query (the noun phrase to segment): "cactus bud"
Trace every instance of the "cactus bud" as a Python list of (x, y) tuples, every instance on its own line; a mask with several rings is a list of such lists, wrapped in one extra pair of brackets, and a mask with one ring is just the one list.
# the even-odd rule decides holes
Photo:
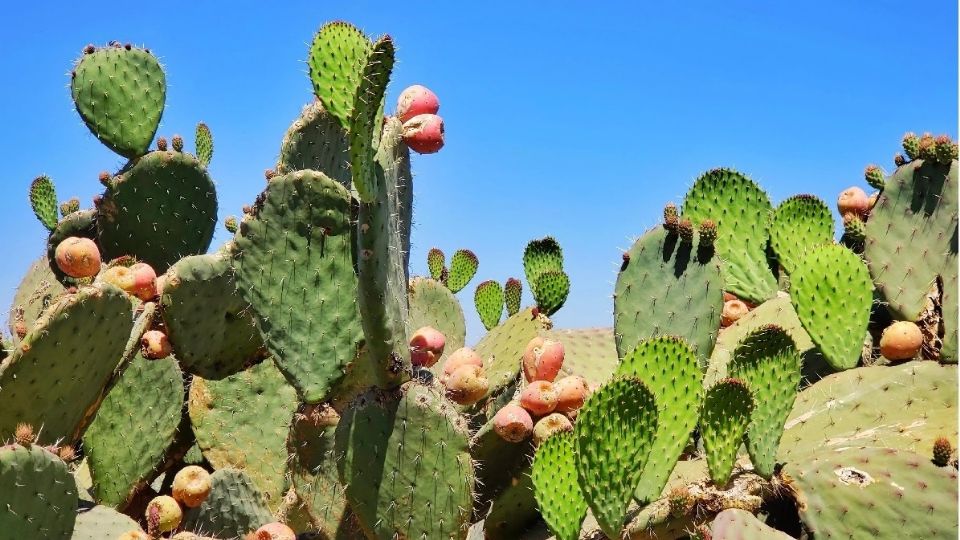
[(101, 184), (108, 187), (111, 179), (111, 176), (107, 171), (103, 171), (99, 173), (98, 178)]
[(907, 159), (906, 158), (903, 154), (897, 153), (894, 157), (894, 163), (896, 167), (898, 167), (902, 166), (907, 163)]
[(28, 447), (35, 441), (35, 434), (32, 425), (25, 423), (18, 423), (15, 432), (15, 439), (17, 443), (24, 447)]
[(269, 182), (270, 180), (276, 176), (277, 176), (277, 172), (273, 169), (265, 169), (264, 174), (265, 179)]
[(168, 148), (167, 142), (166, 138), (160, 136), (157, 140), (157, 149), (160, 151), (166, 151)]
[(948, 135), (940, 135), (935, 140), (935, 151), (937, 161), (945, 165), (950, 164), (952, 160), (957, 159), (957, 144), (952, 141)]
[(904, 151), (909, 158), (909, 159), (913, 160), (918, 158), (920, 153), (919, 150), (920, 139), (912, 132), (908, 132), (903, 136), (902, 144)]
[(89, 44), (84, 47), (83, 52), (85, 54), (90, 54), (94, 53), (96, 49), (94, 45), (93, 44)]
[(844, 235), (855, 242), (861, 242), (865, 241), (865, 224), (859, 216), (853, 214), (849, 214), (843, 217), (844, 227)]
[(675, 204), (671, 202), (666, 204), (663, 211), (664, 223), (664, 228), (671, 232), (677, 232), (678, 224), (678, 213)]
[(867, 183), (872, 187), (876, 189), (883, 189), (884, 185), (884, 173), (877, 165), (868, 165), (865, 169), (864, 175)]
[(712, 247), (717, 238), (717, 227), (714, 221), (706, 218), (700, 225), (699, 231), (700, 233), (700, 247)]
[(682, 219), (679, 223), (677, 230), (682, 243), (692, 243), (694, 235), (694, 229), (692, 223), (689, 219)]
[(928, 161), (935, 161), (937, 157), (936, 152), (936, 144), (933, 136), (929, 133), (924, 133), (920, 138), (918, 148), (920, 160), (921, 159)]
[(130, 50), (132, 49), (132, 45), (131, 43), (128, 43), (124, 44), (124, 49), (129, 51)]
[(224, 225), (226, 230), (232, 234), (237, 232), (238, 226), (238, 222), (236, 216), (229, 216), (225, 218)]
[(942, 436), (936, 439), (933, 446), (933, 463), (939, 467), (945, 467), (949, 462), (953, 449), (949, 440)]
[(62, 203), (59, 208), (62, 218), (72, 213), (79, 211), (80, 203), (78, 198), (74, 197)]
[(60, 459), (66, 463), (72, 462), (76, 457), (76, 453), (73, 446), (68, 445), (59, 449), (58, 455)]
[(172, 138), (172, 146), (173, 150), (178, 152), (182, 152), (183, 148), (183, 140), (181, 136), (176, 133)]

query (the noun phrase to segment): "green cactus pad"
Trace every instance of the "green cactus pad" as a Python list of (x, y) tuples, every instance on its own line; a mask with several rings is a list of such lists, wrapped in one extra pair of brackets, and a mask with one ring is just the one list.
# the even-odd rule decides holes
[(754, 401), (745, 443), (756, 473), (768, 479), (775, 473), (777, 453), (785, 422), (793, 406), (801, 376), (801, 358), (791, 337), (784, 329), (771, 325), (756, 330), (747, 335), (735, 350), (729, 366), (729, 376), (743, 381), (747, 384)]
[(548, 316), (552, 315), (564, 305), (570, 290), (570, 281), (568, 275), (563, 272), (545, 272), (540, 274), (536, 281), (531, 286), (532, 292), (538, 307), (542, 311)]
[(766, 250), (769, 237), (769, 224), (772, 207), (766, 193), (745, 175), (731, 169), (714, 169), (700, 176), (688, 192), (683, 203), (682, 216), (691, 220), (696, 227), (708, 218), (717, 224), (718, 237), (715, 243), (717, 253), (723, 262), (724, 288), (741, 298), (757, 304), (773, 296), (778, 285), (767, 263)]
[(508, 317), (517, 313), (521, 307), (522, 291), (522, 284), (518, 279), (512, 278), (508, 278), (504, 286), (504, 301)]
[(469, 525), (473, 498), (473, 465), (468, 452), (468, 434), (462, 418), (456, 413), (455, 406), (446, 400), (438, 390), (411, 381), (398, 390), (388, 391), (373, 390), (359, 397), (343, 415), (336, 431), (336, 450), (339, 457), (340, 477), (345, 487), (350, 506), (368, 537), (389, 540), (395, 538), (464, 538)]
[[(75, 510), (78, 500), (76, 485), (65, 464), (57, 457), (36, 444), (26, 447), (14, 444), (0, 447), (0, 528), (5, 538), (22, 539), (66, 540), (71, 537), (76, 518)], [(4, 430), (4, 438), (12, 431)]]
[(486, 329), (490, 330), (498, 325), (502, 316), (504, 307), (504, 297), (503, 290), (498, 281), (488, 280), (479, 284), (475, 290), (474, 299), (475, 305), (481, 321)]
[(641, 380), (627, 378), (615, 380), (605, 385), (589, 397), (580, 412), (574, 428), (574, 451), (579, 481), (584, 497), (603, 531), (611, 538), (619, 538), (629, 503), (638, 484), (653, 444), (658, 422), (657, 407), (654, 396)]
[(640, 502), (649, 502), (659, 497), (672, 471), (697, 424), (703, 389), (701, 380), (703, 376), (695, 352), (682, 339), (668, 336), (661, 336), (640, 342), (635, 349), (625, 356), (615, 375), (640, 379), (653, 394), (657, 404), (659, 419), (651, 449), (635, 492), (635, 498)]
[(375, 163), (378, 175), (374, 201), (360, 203), (358, 225), (359, 304), (364, 334), (370, 357), (376, 367), (377, 383), (382, 386), (396, 386), (404, 381), (410, 368), (408, 337), (408, 286), (407, 263), (409, 240), (409, 222), (402, 216), (410, 214), (412, 202), (412, 176), (410, 172), (409, 152), (402, 140), (402, 127), (397, 119), (391, 118), (385, 125)]
[(216, 470), (211, 476), (211, 491), (209, 496), (198, 508), (185, 510), (181, 529), (219, 538), (239, 538), (274, 520), (261, 493), (257, 489), (254, 483), (243, 471), (230, 468)]
[(287, 442), (290, 457), (288, 465), (293, 486), (297, 495), (304, 505), (304, 510), (312, 527), (331, 538), (335, 538), (338, 531), (348, 528), (349, 513), (344, 487), (339, 483), (338, 471), (334, 450), (337, 415), (323, 405), (306, 405), (296, 413)]
[(145, 154), (158, 126), (164, 109), (166, 93), (165, 75), (157, 59), (147, 50), (134, 47), (122, 47), (118, 45), (104, 47), (82, 56), (72, 74), (71, 91), (76, 109), (91, 132), (107, 147), (126, 158), (132, 159)]
[(523, 256), (523, 263), (526, 280), (531, 287), (543, 272), (563, 272), (563, 256), (561, 247), (555, 238), (547, 236), (541, 239), (536, 239), (529, 242), (526, 247)]
[(108, 506), (97, 505), (92, 507), (78, 510), (76, 514), (76, 521), (71, 540), (102, 540), (106, 539), (115, 540), (125, 533), (134, 531), (143, 532), (139, 524), (129, 517)]
[(495, 505), (502, 506), (506, 500), (519, 498), (518, 494), (504, 495), (511, 487), (519, 482), (519, 478), (529, 476), (531, 461), (534, 451), (534, 446), (532, 437), (518, 443), (507, 441), (494, 430), (494, 420), (492, 417), (477, 429), (470, 443), (471, 456), (476, 464), (477, 486), (475, 513), (484, 514), (486, 509)]
[(427, 256), (428, 269), (430, 276), (433, 280), (439, 281), (444, 273), (445, 267), (445, 256), (443, 251), (437, 248), (431, 248)]
[(277, 365), (298, 392), (302, 400), (310, 403), (323, 402), (343, 375), (346, 364), (354, 359), (357, 343), (362, 337), (356, 303), (357, 279), (353, 267), (350, 228), (350, 197), (342, 185), (319, 172), (301, 171), (272, 178), (251, 215), (246, 217), (235, 240), (237, 289), (255, 312), (266, 346), (275, 357)]
[(572, 432), (563, 432), (550, 437), (538, 448), (532, 471), (532, 477), (535, 495), (541, 514), (558, 540), (576, 540), (579, 536), (581, 525), (588, 508), (579, 484), (574, 453), (574, 437)]
[(116, 370), (132, 327), (131, 303), (123, 292), (109, 285), (81, 288), (77, 293), (64, 296), (44, 313), (0, 369), (0, 433), (12, 433), (18, 423), (23, 422), (42, 427), (40, 442), (46, 444), (57, 442), (73, 443), (80, 438), (91, 421), (104, 396), (117, 375)]
[(22, 320), (24, 327), (28, 330), (32, 327), (43, 311), (65, 290), (52, 272), (46, 257), (41, 257), (32, 264), (23, 278), (15, 293), (8, 323), (8, 328), (13, 338), (13, 344), (19, 343), (20, 339), (15, 328), (18, 317)]
[(50, 269), (59, 281), (64, 284), (71, 285), (75, 284), (76, 280), (68, 276), (60, 270), (55, 260), (55, 252), (58, 245), (68, 237), (79, 237), (92, 239), (96, 241), (97, 237), (96, 216), (96, 209), (78, 211), (68, 215), (59, 221), (55, 229), (50, 233), (47, 243), (47, 258)]
[(98, 503), (120, 508), (125, 507), (137, 490), (151, 480), (154, 473), (162, 463), (165, 454), (174, 439), (184, 404), (182, 374), (173, 356), (157, 360), (148, 360), (138, 355), (127, 367), (104, 400), (84, 438), (84, 448), (92, 479), (92, 494)]
[(441, 364), (450, 353), (464, 346), (466, 335), (466, 329), (463, 311), (457, 299), (449, 289), (433, 279), (420, 277), (413, 277), (410, 281), (408, 294), (409, 308), (409, 328), (412, 333), (420, 328), (427, 326), (437, 329), (445, 336), (445, 342), (444, 353), (436, 364)]
[(867, 267), (857, 255), (843, 246), (832, 244), (815, 247), (807, 251), (800, 260), (798, 269), (791, 275), (790, 292), (791, 301), (804, 328), (832, 367), (839, 370), (852, 368), (858, 364), (870, 314), (873, 287)]
[(169, 339), (183, 368), (188, 372), (209, 379), (221, 379), (243, 369), (263, 356), (263, 343), (254, 321), (250, 307), (237, 290), (231, 261), (225, 253), (184, 257), (168, 270), (160, 302)]
[(530, 473), (529, 463), (527, 468), (520, 474), (496, 497), (484, 519), (483, 526), (486, 540), (511, 540), (519, 538), (526, 538), (525, 532), (531, 525), (539, 522), (541, 517), (534, 494), (534, 488)]
[(917, 160), (902, 166), (887, 180), (886, 185), (866, 224), (866, 240), (864, 251), (872, 277), (895, 319), (916, 321), (926, 306), (928, 294), (933, 290), (937, 276), (942, 280), (942, 298), (944, 334), (942, 356), (945, 361), (957, 362), (957, 297), (958, 165), (956, 160), (946, 164)]
[[(350, 160), (353, 186), (361, 202), (370, 203), (375, 201), (381, 188), (376, 185), (381, 181), (375, 168), (377, 144), (383, 122), (382, 105), (394, 62), (394, 46), (390, 36), (383, 36), (373, 44), (364, 63), (350, 113), (348, 132), (350, 140)], [(336, 113), (327, 103), (327, 107), (336, 117)]]
[(811, 195), (797, 195), (782, 202), (773, 214), (770, 224), (770, 244), (781, 266), (791, 276), (797, 269), (804, 253), (808, 249), (820, 245), (832, 243), (835, 225), (830, 208), (820, 199)]
[(342, 184), (349, 189), (352, 181), (350, 167), (349, 141), (345, 130), (337, 119), (327, 112), (320, 101), (315, 101), (305, 107), (300, 115), (287, 130), (282, 141), (277, 168), (279, 174), (308, 169), (321, 172)]
[(213, 155), (214, 147), (212, 135), (211, 131), (205, 123), (199, 122), (196, 127), (195, 138), (195, 154), (199, 162), (204, 168), (208, 167)]
[(818, 538), (901, 538), (954, 539), (957, 534), (957, 471), (953, 468), (939, 468), (932, 464), (926, 454), (920, 455), (908, 451), (882, 448), (850, 448), (840, 452), (826, 451), (815, 456), (809, 461), (790, 464), (787, 469), (804, 503), (800, 508), (800, 517), (807, 530)]
[(716, 486), (723, 487), (729, 481), (741, 442), (750, 422), (751, 414), (754, 408), (754, 400), (747, 386), (742, 380), (728, 378), (720, 381), (706, 392), (700, 422), (700, 429), (711, 479)]
[(292, 416), (297, 407), (297, 395), (271, 361), (267, 360), (249, 369), (218, 381), (212, 381), (194, 377), (190, 390), (188, 410), (196, 440), (208, 462), (215, 468), (234, 467), (245, 471), (272, 509), (278, 506), (287, 487), (285, 477), (287, 454), (285, 441)]
[(34, 179), (31, 184), (29, 192), (29, 197), (32, 209), (37, 218), (49, 231), (53, 231), (56, 227), (58, 219), (57, 206), (57, 200), (55, 187), (52, 181), (48, 176), (43, 175)]
[(354, 106), (353, 99), (360, 85), (363, 69), (372, 46), (370, 40), (357, 28), (347, 22), (337, 21), (323, 25), (315, 36), (311, 46), (308, 60), (309, 72), (315, 94), (325, 107), (345, 130), (349, 127), (351, 115)]
[(661, 335), (674, 335), (683, 339), (695, 349), (699, 359), (704, 363), (709, 356), (718, 332), (723, 304), (723, 284), (719, 263), (712, 248), (693, 248), (696, 243), (679, 242), (679, 236), (659, 226), (650, 230), (637, 240), (626, 254), (616, 284), (614, 298), (614, 328), (617, 339), (617, 350), (621, 359), (642, 340)]
[(490, 390), (488, 396), (498, 393), (516, 380), (521, 368), (521, 361), (526, 345), (542, 331), (546, 329), (545, 324), (541, 318), (533, 315), (532, 309), (527, 308), (508, 318), (502, 323), (488, 332), (477, 344), (474, 348), (478, 355), (484, 360), (486, 375), (490, 384)]
[(789, 540), (793, 537), (769, 526), (748, 511), (735, 508), (729, 508), (719, 513), (714, 519), (710, 529), (713, 538), (717, 540)]
[(570, 375), (578, 375), (584, 377), (591, 386), (598, 386), (610, 380), (616, 371), (619, 362), (612, 328), (582, 328), (580, 329), (566, 329), (546, 331), (541, 333), (542, 337), (560, 341), (564, 347), (564, 360), (559, 377)]
[(96, 226), (104, 260), (130, 255), (150, 265), (160, 274), (182, 257), (205, 252), (209, 246), (217, 222), (217, 201), (215, 187), (206, 170), (198, 160), (189, 154), (175, 151), (154, 151), (128, 164), (118, 176), (113, 177), (97, 207)]
[(465, 249), (459, 249), (452, 255), (446, 283), (453, 293), (457, 293), (465, 287), (475, 275), (478, 269), (479, 261), (477, 257), (471, 250)]
[(943, 366), (933, 362), (910, 362), (892, 367), (882, 366), (864, 367), (837, 373), (800, 392), (785, 425), (778, 456), (780, 462), (799, 463), (821, 449), (839, 451), (852, 445), (912, 450), (922, 455), (931, 455), (936, 437), (945, 436), (952, 440), (957, 439), (957, 367)]

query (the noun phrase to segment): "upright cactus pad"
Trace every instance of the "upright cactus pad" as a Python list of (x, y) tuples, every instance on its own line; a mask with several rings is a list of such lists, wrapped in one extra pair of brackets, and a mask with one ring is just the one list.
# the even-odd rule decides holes
[(697, 424), (703, 389), (701, 381), (703, 375), (695, 352), (680, 338), (661, 336), (640, 342), (635, 349), (625, 356), (617, 371), (617, 376), (632, 377), (641, 380), (652, 393), (656, 401), (659, 417), (655, 437), (635, 493), (635, 498), (641, 502), (653, 501), (659, 497), (672, 471)]
[(189, 256), (179, 261), (167, 271), (160, 303), (168, 336), (181, 364), (186, 371), (208, 379), (221, 379), (239, 371), (263, 357), (264, 345), (255, 325), (252, 310), (237, 291), (233, 268), (228, 254), (222, 252), (213, 254)]
[(349, 194), (341, 184), (320, 173), (312, 171), (301, 171), (272, 178), (252, 214), (246, 217), (235, 240), (237, 286), (243, 298), (253, 308), (266, 345), (275, 358), (277, 365), (305, 401), (311, 404), (325, 400), (335, 384), (342, 379), (345, 365), (354, 359), (357, 343), (362, 338), (356, 301), (357, 281), (353, 266), (349, 224), (350, 208)]
[(473, 498), (474, 471), (468, 450), (468, 434), (463, 421), (457, 414), (453, 405), (436, 389), (411, 382), (399, 389), (391, 391), (372, 390), (358, 398), (342, 416), (336, 432), (336, 450), (339, 457), (340, 477), (345, 487), (350, 506), (368, 537), (386, 540), (397, 538), (465, 538), (470, 521)]
[(766, 250), (769, 237), (769, 224), (772, 208), (767, 194), (751, 180), (739, 172), (728, 169), (715, 169), (705, 173), (698, 178), (685, 197), (681, 214), (696, 226), (708, 219), (716, 223), (717, 229), (716, 250), (723, 263), (724, 289), (743, 299), (758, 303), (772, 297), (776, 291), (776, 281), (767, 263)]
[(803, 326), (831, 366), (836, 370), (848, 369), (857, 365), (870, 316), (873, 286), (866, 266), (858, 256), (843, 246), (832, 244), (809, 249), (800, 260), (799, 268), (790, 278), (790, 297)]
[(550, 437), (539, 447), (533, 464), (532, 475), (535, 496), (541, 514), (558, 540), (577, 540), (587, 509), (587, 504), (580, 488), (574, 452), (574, 435), (570, 432), (563, 432)]
[(77, 111), (91, 132), (107, 147), (126, 158), (132, 159), (145, 154), (158, 126), (164, 109), (166, 93), (165, 75), (157, 59), (148, 50), (116, 44), (93, 50), (92, 46), (88, 47), (72, 73), (71, 92)]
[(725, 486), (730, 478), (741, 442), (750, 422), (751, 414), (754, 408), (754, 400), (746, 384), (742, 381), (728, 378), (720, 381), (707, 391), (703, 405), (700, 423), (700, 430), (710, 473), (711, 480), (719, 487)]
[(383, 36), (372, 45), (360, 75), (359, 84), (353, 97), (353, 103), (348, 130), (350, 143), (350, 158), (353, 186), (361, 202), (370, 203), (375, 202), (382, 188), (377, 185), (380, 181), (375, 166), (377, 147), (383, 121), (382, 104), (394, 62), (394, 46), (390, 36)]
[(181, 528), (186, 531), (192, 531), (206, 535), (213, 535), (217, 538), (241, 538), (265, 524), (274, 521), (262, 495), (248, 476), (241, 470), (229, 468), (216, 470), (211, 476), (211, 491), (207, 499), (197, 508), (189, 509), (185, 512)]
[(195, 154), (198, 160), (203, 167), (208, 167), (213, 155), (214, 147), (212, 133), (208, 126), (205, 123), (201, 122), (196, 125), (195, 140)]
[(30, 203), (34, 213), (37, 218), (49, 231), (53, 231), (56, 227), (57, 223), (57, 200), (55, 187), (51, 179), (45, 175), (41, 175), (33, 180), (30, 187), (29, 194)]
[(337, 538), (349, 528), (350, 513), (348, 509), (344, 487), (339, 482), (338, 469), (334, 450), (336, 425), (340, 417), (328, 405), (306, 405), (295, 414), (287, 442), (289, 453), (288, 467), (293, 487), (304, 508), (311, 525), (329, 538)]
[(76, 280), (64, 274), (55, 261), (55, 252), (58, 245), (67, 238), (72, 236), (92, 239), (96, 240), (97, 236), (96, 215), (96, 210), (82, 210), (69, 214), (59, 221), (55, 229), (50, 233), (47, 243), (47, 258), (50, 269), (59, 281), (64, 284), (75, 284)]
[[(0, 446), (0, 530), (5, 538), (22, 539), (70, 540), (76, 518), (75, 510), (78, 500), (76, 485), (65, 464), (53, 454), (36, 444), (27, 447), (16, 444)], [(4, 435), (13, 431), (3, 430)]]
[(744, 381), (749, 389), (754, 401), (754, 405), (746, 437), (746, 446), (756, 473), (768, 479), (775, 473), (777, 453), (785, 422), (793, 406), (801, 376), (801, 358), (793, 341), (784, 329), (771, 325), (756, 330), (745, 337), (735, 350), (729, 368), (729, 376)]
[(478, 258), (471, 250), (465, 249), (459, 249), (452, 255), (446, 283), (452, 292), (456, 293), (463, 289), (467, 285), (477, 272), (479, 264)]
[(549, 316), (553, 314), (563, 306), (566, 300), (570, 290), (570, 280), (568, 275), (561, 271), (559, 272), (544, 272), (539, 275), (536, 281), (531, 286), (532, 292), (539, 309)]
[(488, 280), (479, 284), (475, 290), (474, 299), (475, 305), (481, 321), (485, 328), (489, 330), (497, 326), (502, 316), (504, 307), (504, 297), (503, 290), (499, 282), (492, 280)]
[(440, 331), (445, 337), (444, 355), (439, 359), (438, 364), (444, 360), (450, 353), (464, 346), (466, 337), (466, 325), (463, 311), (457, 299), (449, 289), (437, 281), (429, 278), (413, 277), (410, 281), (408, 294), (409, 308), (409, 328), (412, 333), (425, 326), (430, 326)]
[(29, 330), (39, 317), (42, 312), (65, 290), (52, 272), (46, 257), (41, 257), (32, 264), (18, 287), (15, 293), (8, 323), (8, 328), (16, 344), (20, 339), (17, 328), (18, 323), (22, 324), (21, 330)]
[(695, 349), (699, 359), (704, 362), (709, 356), (718, 332), (723, 304), (723, 284), (719, 263), (712, 248), (692, 242), (681, 242), (679, 235), (659, 226), (644, 234), (624, 256), (624, 261), (617, 279), (614, 297), (614, 328), (617, 340), (617, 350), (621, 358), (631, 351), (641, 340), (661, 335), (674, 335), (683, 339)]
[(23, 422), (44, 427), (39, 435), (43, 444), (58, 442), (72, 443), (79, 439), (92, 420), (116, 374), (116, 370), (132, 327), (131, 303), (126, 295), (111, 285), (83, 287), (76, 293), (63, 297), (47, 310), (0, 368), (0, 433), (12, 433), (18, 423)]
[(445, 256), (443, 251), (437, 248), (431, 248), (427, 256), (428, 269), (430, 276), (433, 280), (439, 281), (444, 273), (445, 267)]
[(517, 313), (521, 307), (522, 291), (522, 283), (517, 278), (508, 278), (505, 283), (504, 288), (504, 301), (508, 317)]
[(642, 382), (636, 379), (625, 378), (615, 380), (602, 387), (589, 398), (580, 411), (574, 430), (574, 452), (580, 486), (587, 502), (605, 535), (619, 539), (629, 503), (639, 482), (653, 444), (658, 425), (657, 407), (654, 396)]
[(277, 173), (284, 174), (299, 170), (309, 169), (321, 172), (349, 188), (352, 181), (350, 167), (349, 141), (345, 129), (338, 120), (326, 111), (320, 101), (315, 101), (305, 107), (301, 114), (288, 129), (284, 136), (277, 165)]
[(311, 46), (308, 60), (309, 72), (315, 94), (323, 105), (344, 129), (348, 129), (354, 105), (353, 100), (361, 81), (362, 72), (372, 46), (370, 40), (357, 28), (347, 22), (337, 21), (322, 26), (315, 36)]
[(806, 250), (814, 247), (832, 242), (834, 231), (834, 221), (829, 207), (820, 199), (811, 195), (797, 195), (782, 202), (773, 214), (770, 226), (770, 244), (782, 268), (791, 275), (796, 271)]
[(563, 270), (563, 259), (562, 248), (556, 239), (548, 236), (541, 239), (532, 240), (527, 244), (523, 256), (524, 271), (528, 284), (532, 286), (543, 272), (559, 272)]
[(217, 220), (217, 199), (214, 185), (203, 165), (192, 155), (175, 151), (155, 151), (132, 162), (117, 176), (111, 178), (103, 197), (97, 206), (97, 220), (98, 238), (105, 260), (128, 255), (150, 264), (158, 272), (162, 272), (182, 257), (205, 252), (210, 244)]

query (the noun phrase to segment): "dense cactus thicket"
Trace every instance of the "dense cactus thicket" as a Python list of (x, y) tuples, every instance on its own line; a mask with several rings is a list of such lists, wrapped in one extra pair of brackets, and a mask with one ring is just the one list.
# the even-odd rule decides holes
[(876, 192), (850, 187), (837, 201), (845, 233), (835, 242), (833, 212), (820, 197), (803, 194), (774, 205), (762, 188), (741, 172), (719, 168), (700, 175), (680, 204), (666, 203), (662, 220), (625, 250), (614, 291), (612, 328), (554, 329), (549, 317), (563, 307), (572, 285), (555, 238), (533, 239), (521, 255), (525, 278), (485, 279), (471, 290), (486, 335), (469, 348), (459, 297), (478, 273), (479, 258), (469, 249), (430, 250), (426, 261), (409, 261), (413, 198), (410, 150), (429, 155), (444, 143), (438, 96), (419, 84), (404, 90), (394, 111), (384, 98), (394, 63), (394, 44), (388, 35), (373, 41), (347, 22), (321, 26), (307, 54), (314, 99), (284, 134), (262, 193), (224, 224), (233, 239), (210, 251), (219, 208), (209, 167), (215, 150), (211, 128), (199, 122), (192, 154), (181, 136), (156, 137), (167, 93), (164, 71), (151, 51), (117, 43), (86, 47), (71, 74), (72, 97), (83, 122), (103, 144), (129, 161), (118, 170), (99, 175), (104, 191), (85, 209), (75, 199), (59, 202), (52, 179), (40, 176), (30, 185), (29, 202), (50, 237), (15, 294), (0, 375), (0, 538), (66, 540), (166, 538), (323, 539), (832, 538), (957, 538), (957, 144), (948, 137), (905, 135), (891, 174), (870, 165), (864, 179)]

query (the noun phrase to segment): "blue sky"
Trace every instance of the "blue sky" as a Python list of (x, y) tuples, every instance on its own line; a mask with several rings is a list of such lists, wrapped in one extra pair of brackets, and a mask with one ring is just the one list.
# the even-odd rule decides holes
[[(665, 201), (679, 202), (697, 174), (717, 166), (735, 167), (763, 184), (775, 203), (795, 193), (815, 193), (833, 205), (837, 194), (848, 185), (862, 185), (863, 166), (874, 161), (889, 170), (904, 131), (957, 134), (957, 5), (955, 1), (879, 2), (562, 2), (547, 10), (542, 2), (317, 2), (210, 2), (144, 4), (134, 9), (98, 9), (76, 2), (19, 2), (7, 6), (0, 97), (2, 173), (8, 189), (0, 204), (8, 254), (0, 270), (0, 305), (8, 306), (22, 274), (43, 249), (45, 231), (31, 214), (26, 193), (32, 177), (45, 172), (56, 181), (60, 198), (79, 196), (85, 207), (100, 190), (97, 173), (118, 168), (123, 162), (91, 136), (73, 110), (67, 86), (69, 68), (85, 44), (116, 40), (149, 46), (167, 68), (168, 99), (159, 135), (184, 134), (190, 142), (197, 120), (212, 127), (216, 148), (211, 171), (218, 184), (221, 220), (254, 199), (265, 183), (261, 172), (275, 161), (282, 134), (312, 96), (304, 62), (313, 32), (326, 20), (347, 19), (372, 34), (391, 33), (399, 48), (388, 104), (409, 84), (424, 83), (440, 96), (448, 144), (439, 154), (414, 157), (416, 206), (411, 271), (426, 274), (425, 253), (434, 245), (449, 253), (462, 246), (475, 250), (481, 261), (478, 280), (522, 277), (521, 255), (527, 240), (551, 233), (562, 243), (573, 287), (566, 307), (554, 317), (558, 327), (612, 325), (612, 292), (622, 248), (657, 221)], [(483, 334), (472, 305), (472, 286), (460, 294), (469, 323), (471, 341)], [(220, 226), (213, 247), (229, 236)]]

